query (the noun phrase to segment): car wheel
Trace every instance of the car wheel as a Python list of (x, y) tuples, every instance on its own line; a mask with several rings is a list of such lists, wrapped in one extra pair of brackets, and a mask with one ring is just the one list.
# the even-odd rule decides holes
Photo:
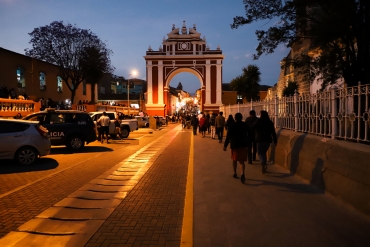
[(127, 138), (128, 137), (130, 132), (129, 131), (127, 128), (122, 128), (121, 131), (121, 138)]
[(82, 138), (78, 136), (74, 136), (74, 137), (69, 138), (69, 140), (67, 144), (67, 147), (71, 149), (76, 151), (81, 149), (83, 148), (85, 144), (83, 139)]
[(34, 148), (30, 147), (23, 147), (17, 151), (15, 155), (15, 159), (19, 164), (24, 165), (30, 165), (34, 163), (37, 159), (38, 157), (38, 153)]

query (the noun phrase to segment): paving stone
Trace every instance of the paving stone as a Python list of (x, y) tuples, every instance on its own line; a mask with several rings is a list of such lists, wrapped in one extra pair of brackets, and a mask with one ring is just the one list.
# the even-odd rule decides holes
[(46, 210), (37, 216), (37, 218), (46, 218), (67, 219), (75, 219), (75, 220), (79, 219), (90, 220), (90, 219), (97, 220), (99, 219), (104, 220), (109, 217), (114, 210), (113, 208), (105, 208), (95, 209), (97, 208), (89, 209), (84, 208), (82, 209), (77, 208), (59, 207), (51, 207)]
[(133, 186), (132, 185), (122, 186), (114, 186), (104, 185), (90, 184), (86, 184), (80, 188), (80, 190), (85, 191), (105, 192), (127, 192), (131, 190)]
[(64, 207), (83, 208), (87, 209), (94, 208), (114, 208), (121, 203), (121, 200), (117, 199), (99, 200), (90, 200), (75, 198), (71, 198), (67, 197), (69, 198), (65, 198), (54, 205), (56, 207)]
[(101, 200), (106, 199), (114, 199), (114, 198), (118, 199), (122, 199), (126, 197), (127, 193), (128, 192), (110, 192), (112, 193), (102, 192), (89, 191), (83, 190), (85, 191), (79, 190), (78, 190), (67, 196), (70, 197), (80, 198), (91, 199)]

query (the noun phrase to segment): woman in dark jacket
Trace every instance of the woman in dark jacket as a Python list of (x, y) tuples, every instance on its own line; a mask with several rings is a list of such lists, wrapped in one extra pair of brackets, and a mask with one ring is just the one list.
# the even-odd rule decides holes
[(267, 156), (266, 154), (270, 146), (270, 143), (274, 142), (275, 146), (277, 145), (277, 138), (274, 125), (272, 121), (271, 121), (267, 112), (265, 111), (261, 111), (260, 114), (260, 118), (256, 120), (254, 124), (253, 123), (252, 128), (255, 132), (255, 140), (257, 144), (257, 151), (260, 161), (262, 165), (262, 173), (265, 173), (267, 169)]
[(193, 128), (193, 135), (196, 135), (197, 130), (199, 123), (198, 119), (194, 114), (191, 119), (191, 122), (190, 122)]
[(248, 155), (247, 151), (248, 147), (248, 139), (249, 129), (246, 123), (242, 121), (243, 117), (241, 113), (235, 113), (235, 122), (229, 126), (226, 138), (223, 149), (225, 152), (229, 143), (230, 143), (232, 161), (234, 173), (233, 177), (237, 179), (236, 169), (238, 161), (241, 169), (241, 182), (244, 183), (245, 181), (245, 161), (247, 161)]
[(227, 121), (226, 119), (225, 130), (229, 130), (228, 129), (233, 123), (235, 123), (235, 121), (232, 115), (230, 114), (228, 117)]

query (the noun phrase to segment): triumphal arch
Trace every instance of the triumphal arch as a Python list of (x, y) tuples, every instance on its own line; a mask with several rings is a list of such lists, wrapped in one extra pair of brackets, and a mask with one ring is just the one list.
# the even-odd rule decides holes
[(184, 20), (181, 30), (173, 24), (171, 32), (167, 34), (167, 39), (163, 38), (162, 44), (158, 51), (154, 51), (150, 46), (146, 52), (146, 56), (144, 56), (146, 63), (147, 94), (146, 101), (146, 111), (149, 116), (162, 115), (166, 115), (171, 107), (168, 102), (169, 98), (169, 89), (171, 80), (178, 74), (184, 72), (188, 72), (196, 76), (200, 80), (201, 98), (201, 102), (200, 109), (205, 112), (217, 112), (222, 103), (222, 64), (224, 56), (219, 46), (215, 50), (211, 50), (204, 35), (201, 39), (201, 33), (197, 32), (195, 23), (188, 31)]

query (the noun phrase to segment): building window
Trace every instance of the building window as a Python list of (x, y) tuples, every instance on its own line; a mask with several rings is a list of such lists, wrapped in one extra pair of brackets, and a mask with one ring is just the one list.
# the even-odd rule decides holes
[(86, 83), (87, 82), (83, 81), (83, 95), (86, 95)]
[(62, 79), (60, 76), (57, 76), (57, 90), (60, 94), (61, 93), (63, 92), (63, 88)]
[(24, 74), (24, 69), (22, 67), (18, 67), (16, 71), (17, 78), (17, 82), (18, 88), (25, 88), (26, 86)]
[(242, 100), (242, 98), (243, 100), (242, 95), (237, 95), (237, 100)]
[(44, 72), (40, 72), (39, 78), (40, 86), (40, 90), (45, 91), (46, 89), (46, 77)]

